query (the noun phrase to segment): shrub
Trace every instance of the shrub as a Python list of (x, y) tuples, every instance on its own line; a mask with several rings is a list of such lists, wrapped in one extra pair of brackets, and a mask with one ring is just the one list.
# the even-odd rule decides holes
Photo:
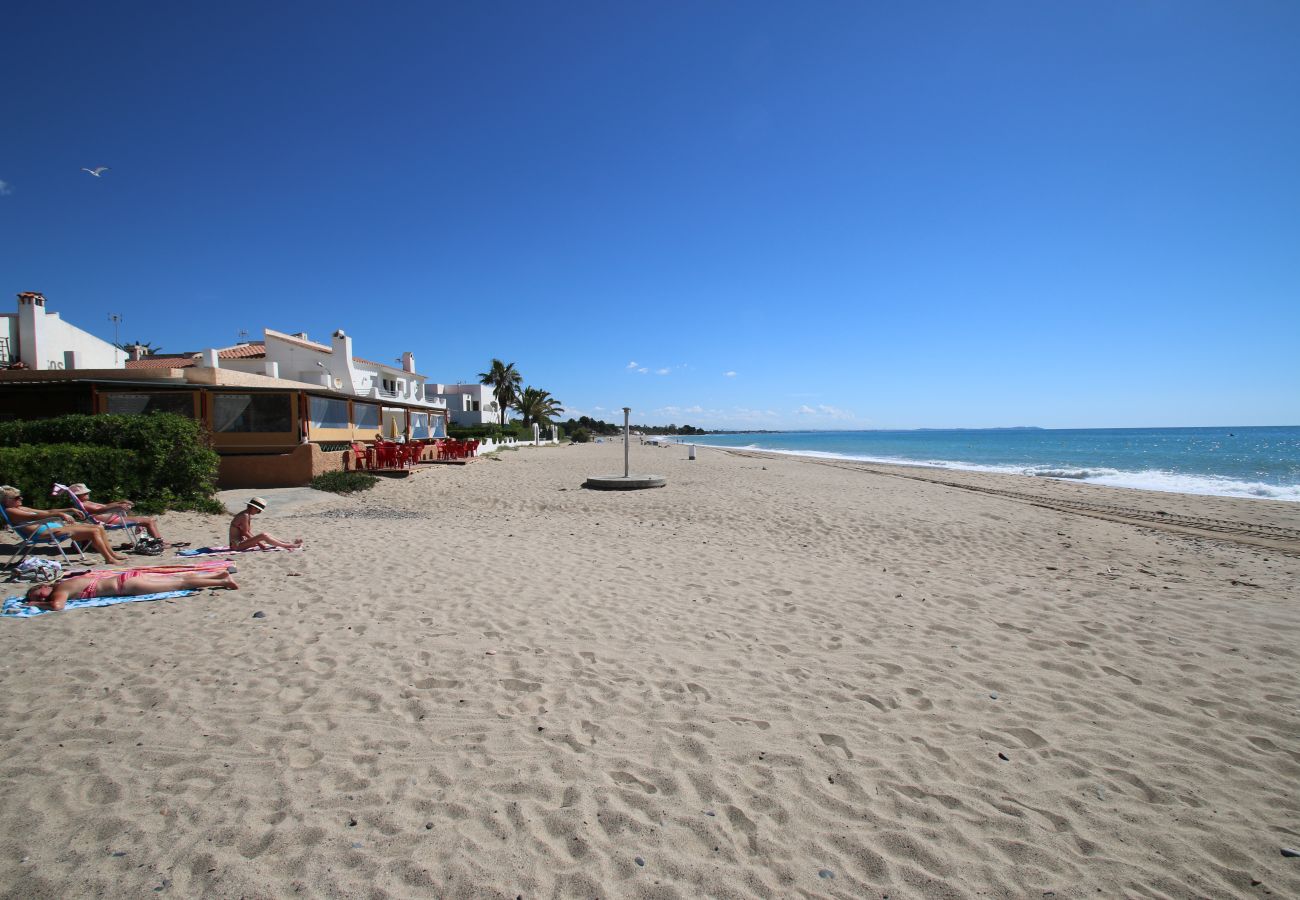
[(336, 471), (322, 474), (312, 479), (310, 486), (317, 490), (341, 494), (346, 494), (371, 489), (379, 482), (378, 477), (368, 473), (359, 471)]
[(448, 437), (461, 440), (474, 439), (482, 440), (487, 439), (497, 440), (501, 436), (502, 430), (501, 426), (496, 424), (484, 424), (471, 426), (452, 426), (448, 428)]
[(588, 443), (591, 439), (591, 435), (590, 431), (582, 427), (577, 427), (572, 432), (569, 439), (574, 443)]
[(156, 413), (147, 415), (70, 415), (49, 419), (0, 423), (0, 482), (15, 484), (28, 492), (27, 500), (40, 508), (66, 505), (66, 499), (49, 497), (51, 484), (83, 481), (91, 486), (100, 500), (130, 497), (140, 512), (160, 512), (169, 508), (222, 512), (220, 505), (213, 498), (219, 461), (206, 430), (194, 420), (172, 414)]

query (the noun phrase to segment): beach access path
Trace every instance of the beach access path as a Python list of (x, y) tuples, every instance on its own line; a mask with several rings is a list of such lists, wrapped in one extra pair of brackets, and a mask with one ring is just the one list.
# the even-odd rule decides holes
[[(1300, 714), (1295, 674), (1300, 657), (1300, 504), (1136, 492), (1004, 475), (829, 464), (743, 452), (632, 445), (632, 469), (666, 475), (667, 488), (629, 493), (582, 491), (583, 478), (621, 467), (621, 443), (519, 449), (459, 469), (432, 468), (364, 493), (268, 514), (258, 524), (282, 537), (305, 537), (308, 550), (241, 556), (238, 591), (0, 622), (0, 897), (937, 897), (1300, 896), (1300, 829)], [(202, 545), (225, 539), (226, 519), (174, 512), (161, 520), (167, 538)]]

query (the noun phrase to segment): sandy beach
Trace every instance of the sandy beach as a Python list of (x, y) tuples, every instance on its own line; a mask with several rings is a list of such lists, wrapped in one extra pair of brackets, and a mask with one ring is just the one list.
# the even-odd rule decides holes
[[(1020, 477), (834, 464), (708, 449), (632, 447), (633, 469), (666, 475), (667, 488), (627, 494), (583, 491), (584, 476), (622, 471), (621, 443), (523, 449), (460, 467), (434, 467), (366, 492), (258, 520), (276, 535), (305, 537), (308, 550), (241, 556), (239, 590), (0, 622), (1, 896), (10, 898), (145, 897), (281, 898), (1204, 897), (1300, 896), (1300, 820), (1300, 723), (1296, 673), (1300, 655), (1300, 504), (1147, 493)], [(173, 512), (162, 520), (167, 538), (209, 545), (224, 539), (225, 519)]]

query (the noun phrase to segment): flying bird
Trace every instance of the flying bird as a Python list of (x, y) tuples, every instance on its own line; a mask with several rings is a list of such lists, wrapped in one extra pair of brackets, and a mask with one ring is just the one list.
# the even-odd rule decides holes
[(98, 166), (93, 169), (82, 167), (81, 170), (90, 174), (96, 177), (101, 177), (104, 172), (109, 170), (110, 167), (104, 166)]

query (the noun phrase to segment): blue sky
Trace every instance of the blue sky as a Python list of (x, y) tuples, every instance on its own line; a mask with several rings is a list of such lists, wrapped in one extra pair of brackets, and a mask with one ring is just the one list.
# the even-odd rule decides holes
[[(41, 291), (65, 318), (110, 339), (109, 312), (124, 315), (122, 335), (178, 350), (228, 344), (265, 326), (324, 338), (340, 326), (354, 336), (357, 355), (386, 360), (410, 349), (434, 381), (466, 380), (501, 356), (575, 412), (609, 418), (629, 404), (635, 421), (743, 428), (1300, 424), (1300, 5), (1293, 2), (749, 3), (220, 4), (22, 5), (6, 16), (7, 67), (0, 166), (0, 289)], [(78, 169), (112, 166), (99, 180)]]

